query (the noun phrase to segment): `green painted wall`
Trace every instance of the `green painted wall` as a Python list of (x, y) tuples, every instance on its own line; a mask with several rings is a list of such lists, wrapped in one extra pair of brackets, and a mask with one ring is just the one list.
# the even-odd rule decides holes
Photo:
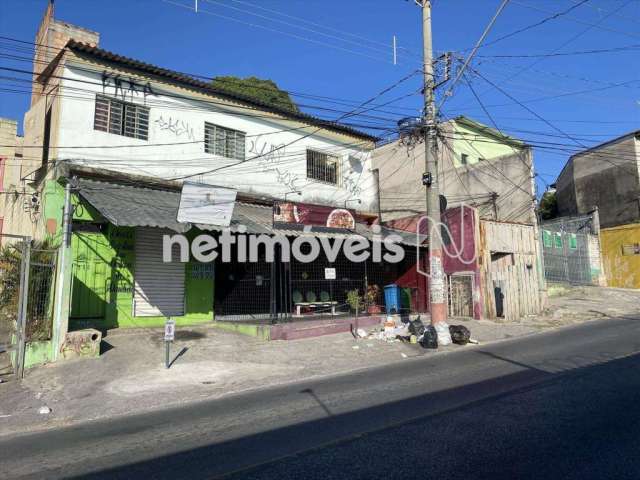
[(518, 151), (514, 148), (504, 143), (500, 143), (494, 137), (484, 134), (480, 131), (455, 122), (454, 127), (456, 133), (453, 143), (453, 149), (455, 153), (454, 163), (456, 167), (461, 166), (461, 155), (464, 154), (468, 155), (467, 164), (471, 165), (479, 162), (481, 157), (486, 160), (512, 154)]
[[(95, 237), (90, 241), (94, 254), (94, 258), (100, 266), (92, 267), (95, 271), (94, 276), (105, 280), (105, 287), (98, 289), (93, 286), (84, 284), (79, 289), (78, 284), (81, 280), (79, 275), (74, 276), (74, 294), (84, 288), (91, 301), (104, 304), (104, 315), (102, 319), (92, 318), (70, 318), (71, 329), (94, 327), (100, 329), (162, 326), (166, 322), (166, 317), (133, 317), (134, 266), (135, 262), (135, 229), (128, 227), (116, 227), (109, 224), (103, 233), (74, 233), (75, 243), (79, 244), (85, 237)], [(185, 325), (213, 321), (214, 281), (213, 265), (190, 262), (185, 265), (185, 316), (173, 317), (177, 325)], [(81, 261), (80, 255), (90, 250), (86, 248), (74, 249), (74, 264), (79, 265)], [(84, 308), (79, 311), (96, 311), (96, 308)], [(76, 301), (72, 298), (72, 305), (76, 305)], [(72, 312), (73, 317), (77, 310)]]
[[(102, 329), (122, 327), (151, 327), (164, 325), (166, 317), (136, 317), (132, 316), (135, 255), (135, 229), (130, 227), (117, 227), (106, 223), (102, 233), (77, 232), (73, 234), (72, 243), (73, 278), (71, 303), (75, 314), (87, 315), (69, 319), (69, 329), (93, 328)], [(213, 264), (200, 264), (192, 260), (185, 267), (185, 315), (173, 318), (178, 326), (213, 321), (214, 283)], [(61, 181), (51, 180), (45, 183), (43, 208), (44, 218), (56, 221), (56, 233), (50, 236), (57, 242), (61, 241), (61, 229), (64, 200), (64, 186)], [(72, 195), (72, 203), (75, 207), (74, 221), (104, 222), (103, 218), (92, 206), (76, 195)], [(93, 318), (99, 305), (104, 313), (100, 318)], [(202, 232), (192, 229), (187, 235), (192, 238)], [(80, 272), (79, 265), (86, 270)], [(96, 282), (101, 282), (97, 289)]]

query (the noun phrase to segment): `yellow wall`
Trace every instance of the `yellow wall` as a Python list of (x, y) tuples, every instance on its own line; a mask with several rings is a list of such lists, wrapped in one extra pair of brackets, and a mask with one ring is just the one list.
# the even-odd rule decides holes
[(640, 255), (622, 255), (623, 244), (640, 244), (640, 223), (604, 229), (601, 230), (601, 242), (604, 267), (608, 282), (608, 286), (614, 287), (633, 288), (640, 288)]

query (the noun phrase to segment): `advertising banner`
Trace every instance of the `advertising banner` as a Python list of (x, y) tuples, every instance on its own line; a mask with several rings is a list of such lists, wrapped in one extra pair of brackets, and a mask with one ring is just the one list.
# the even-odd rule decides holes
[(274, 224), (279, 223), (316, 226), (332, 228), (355, 229), (356, 221), (354, 211), (347, 209), (330, 207), (318, 205), (288, 202), (280, 202), (275, 205), (273, 218)]

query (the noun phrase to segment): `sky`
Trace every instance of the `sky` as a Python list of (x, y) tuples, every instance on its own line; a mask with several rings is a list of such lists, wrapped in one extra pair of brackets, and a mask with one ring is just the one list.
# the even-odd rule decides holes
[[(198, 14), (194, 10), (194, 0), (56, 0), (56, 18), (99, 32), (101, 48), (174, 70), (211, 77), (219, 75), (254, 76), (274, 80), (279, 87), (290, 92), (303, 110), (334, 121), (352, 111), (362, 102), (375, 98), (367, 107), (376, 109), (348, 118), (349, 122), (386, 136), (394, 133), (398, 119), (422, 114), (421, 84), (422, 32), (420, 8), (411, 0), (198, 0)], [(539, 190), (552, 183), (571, 153), (640, 128), (640, 0), (511, 0), (501, 13), (465, 75), (445, 101), (439, 113), (443, 120), (463, 114), (533, 144)], [(448, 51), (458, 60), (466, 57), (497, 10), (501, 0), (433, 0), (433, 47), (437, 54)], [(0, 0), (0, 67), (30, 69), (23, 43), (20, 53), (8, 38), (32, 42), (48, 0)], [(0, 72), (0, 116), (22, 120), (30, 104), (24, 81), (5, 78), (18, 75), (5, 71)], [(392, 37), (397, 36), (397, 64), (393, 63)], [(437, 93), (439, 103), (448, 87), (446, 83)], [(463, 62), (455, 60), (453, 74)]]

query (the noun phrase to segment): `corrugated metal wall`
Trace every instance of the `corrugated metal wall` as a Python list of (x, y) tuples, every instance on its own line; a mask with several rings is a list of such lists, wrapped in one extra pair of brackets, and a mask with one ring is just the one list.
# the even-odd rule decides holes
[[(138, 228), (136, 232), (135, 263), (134, 278), (135, 282), (134, 301), (134, 316), (179, 316), (184, 315), (185, 293), (185, 264), (177, 262), (164, 263), (162, 257), (163, 235), (176, 233), (156, 228)], [(174, 260), (178, 258), (175, 254)]]

